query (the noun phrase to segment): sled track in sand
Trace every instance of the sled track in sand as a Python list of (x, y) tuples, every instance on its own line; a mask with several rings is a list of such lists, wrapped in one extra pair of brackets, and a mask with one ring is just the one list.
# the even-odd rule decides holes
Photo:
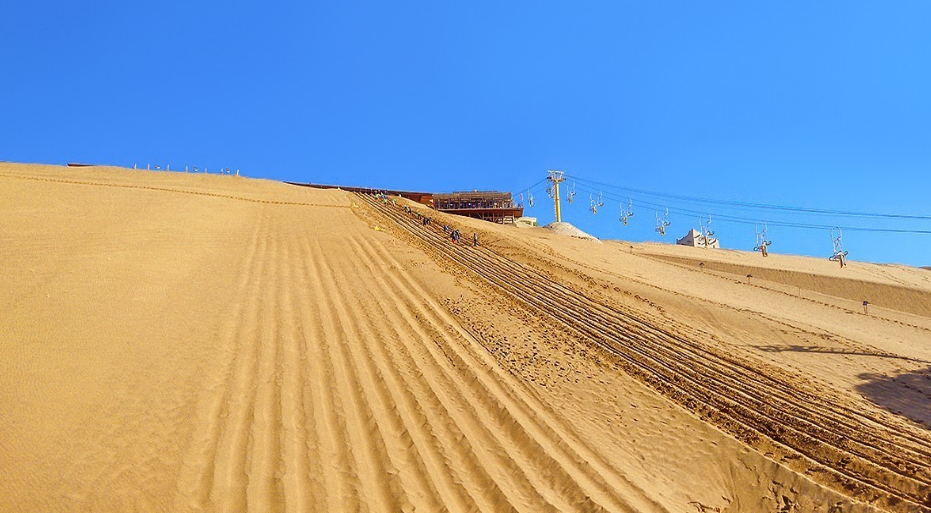
[(399, 511), (413, 508), (424, 511), (665, 511), (592, 448), (586, 445), (569, 424), (508, 373), (415, 281), (380, 242), (350, 234), (351, 259), (329, 256), (316, 236), (286, 231), (288, 222), (261, 214), (256, 217), (230, 316), (220, 331), (219, 361), (205, 369), (205, 384), (197, 399), (194, 432), (187, 446), (172, 510), (181, 511)]
[(430, 251), (455, 262), (533, 310), (541, 312), (618, 356), (626, 370), (668, 397), (757, 448), (765, 448), (785, 464), (858, 499), (898, 511), (931, 511), (931, 433), (914, 425), (892, 422), (870, 411), (827, 401), (815, 392), (769, 374), (767, 370), (724, 353), (699, 339), (688, 339), (635, 314), (602, 303), (487, 248), (451, 244), (435, 226), (425, 226), (398, 207), (383, 204), (371, 196), (357, 194), (367, 205), (399, 226)]

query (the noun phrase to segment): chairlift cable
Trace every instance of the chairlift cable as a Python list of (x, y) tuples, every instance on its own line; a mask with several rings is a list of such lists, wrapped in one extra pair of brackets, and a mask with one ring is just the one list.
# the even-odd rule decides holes
[[(759, 218), (742, 217), (704, 210), (694, 210), (686, 208), (676, 207), (669, 208), (662, 204), (651, 202), (638, 197), (638, 203), (654, 208), (667, 209), (671, 212), (683, 215), (697, 215), (701, 216), (712, 214), (718, 219), (728, 222), (749, 225), (753, 225), (759, 222)], [(925, 230), (855, 226), (840, 226), (844, 230), (862, 232), (889, 233), (916, 234), (931, 234), (931, 230)], [(815, 224), (790, 221), (768, 220), (767, 222), (776, 226), (805, 229), (828, 230), (839, 226), (833, 224)], [(625, 198), (609, 192), (604, 195), (611, 200), (622, 201)], [(590, 189), (583, 184), (579, 186), (580, 190), (594, 194), (598, 192), (594, 189)]]
[(716, 199), (667, 193), (620, 186), (598, 181), (587, 179), (573, 175), (566, 175), (578, 182), (582, 182), (591, 187), (597, 188), (601, 187), (637, 193), (649, 196), (701, 203), (707, 203), (740, 207), (751, 209), (778, 210), (790, 212), (821, 215), (836, 215), (840, 216), (922, 220), (926, 221), (931, 220), (931, 216), (904, 214), (875, 213), (841, 210), (812, 208), (749, 202)]

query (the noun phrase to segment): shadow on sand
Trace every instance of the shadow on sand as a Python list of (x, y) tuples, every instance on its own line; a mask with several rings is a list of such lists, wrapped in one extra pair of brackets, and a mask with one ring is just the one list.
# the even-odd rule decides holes
[(765, 345), (763, 346), (756, 346), (757, 349), (767, 352), (800, 352), (830, 354), (836, 354), (860, 356), (868, 356), (882, 358), (896, 359), (919, 363), (931, 364), (929, 361), (898, 355), (876, 351), (872, 352), (858, 351), (840, 348), (834, 348), (809, 345)]
[(931, 430), (931, 362), (925, 360), (881, 352), (870, 352), (809, 345), (768, 345), (755, 347), (764, 352), (795, 352), (865, 356), (899, 360), (930, 365), (924, 368), (892, 374), (884, 373), (863, 373), (856, 376), (863, 381), (854, 388), (867, 399), (878, 406), (891, 412), (916, 422)]
[(894, 413), (919, 423), (931, 430), (931, 365), (926, 368), (891, 375), (878, 373), (863, 373), (857, 377), (864, 381), (856, 386), (856, 390), (873, 403)]

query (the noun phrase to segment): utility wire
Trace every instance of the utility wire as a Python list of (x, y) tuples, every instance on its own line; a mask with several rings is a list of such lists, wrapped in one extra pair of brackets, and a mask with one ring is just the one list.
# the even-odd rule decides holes
[(539, 185), (547, 181), (547, 178), (544, 178), (527, 187), (523, 188), (517, 190), (519, 193), (527, 191), (528, 192), (534, 192), (535, 188)]

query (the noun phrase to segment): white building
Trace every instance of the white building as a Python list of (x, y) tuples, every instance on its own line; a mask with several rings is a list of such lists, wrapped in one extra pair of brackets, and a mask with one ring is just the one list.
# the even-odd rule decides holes
[(517, 218), (514, 222), (515, 225), (519, 227), (529, 227), (538, 226), (537, 218), (535, 217), (522, 216)]
[(701, 247), (720, 248), (718, 239), (710, 236), (706, 239), (700, 232), (692, 228), (685, 236), (677, 240), (675, 244), (696, 247)]

